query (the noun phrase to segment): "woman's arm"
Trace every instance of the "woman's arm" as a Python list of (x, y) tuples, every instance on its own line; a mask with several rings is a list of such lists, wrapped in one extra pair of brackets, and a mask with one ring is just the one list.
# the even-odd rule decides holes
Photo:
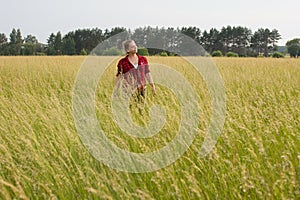
[(120, 86), (121, 80), (121, 76), (123, 75), (119, 74), (116, 78), (116, 83), (114, 93), (114, 97), (116, 97), (118, 91)]
[(146, 78), (149, 84), (151, 85), (152, 89), (153, 95), (156, 95), (156, 89), (151, 75), (149, 71), (147, 74), (146, 72)]

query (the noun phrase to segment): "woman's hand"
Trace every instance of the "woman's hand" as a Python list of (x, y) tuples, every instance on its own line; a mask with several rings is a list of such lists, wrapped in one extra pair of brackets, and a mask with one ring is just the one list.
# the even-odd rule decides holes
[(151, 86), (152, 88), (152, 92), (155, 97), (156, 94), (156, 89), (154, 84), (152, 82)]

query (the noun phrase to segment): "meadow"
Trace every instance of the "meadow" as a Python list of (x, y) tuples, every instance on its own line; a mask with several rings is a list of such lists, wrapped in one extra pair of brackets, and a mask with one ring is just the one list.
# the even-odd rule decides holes
[[(94, 158), (80, 140), (75, 126), (72, 108), (72, 94), (76, 75), (85, 58), (81, 56), (60, 56), (56, 57), (0, 57), (0, 199), (300, 199), (300, 60), (288, 58), (277, 59), (271, 58), (213, 58), (224, 81), (226, 96), (226, 118), (222, 133), (212, 151), (205, 158), (199, 158), (198, 153), (205, 136), (211, 113), (210, 97), (205, 83), (185, 61), (177, 57), (148, 57), (149, 63), (160, 63), (171, 67), (181, 73), (190, 82), (196, 93), (197, 100), (201, 109), (198, 134), (190, 147), (178, 160), (166, 167), (152, 172), (142, 173), (130, 173), (113, 169)], [(133, 138), (124, 133), (115, 123), (111, 110), (110, 98), (115, 84), (116, 59), (104, 73), (97, 88), (95, 101), (96, 113), (99, 123), (109, 139), (122, 149), (139, 153), (150, 152), (162, 148), (174, 138), (180, 124), (180, 105), (172, 92), (167, 88), (157, 85), (157, 96), (151, 96), (150, 86), (147, 90), (147, 100), (144, 106), (144, 114), (140, 116), (139, 109), (133, 105), (130, 110), (134, 122), (144, 127), (150, 120), (149, 107), (158, 104), (164, 106), (166, 111), (166, 122), (160, 132), (154, 138)]]

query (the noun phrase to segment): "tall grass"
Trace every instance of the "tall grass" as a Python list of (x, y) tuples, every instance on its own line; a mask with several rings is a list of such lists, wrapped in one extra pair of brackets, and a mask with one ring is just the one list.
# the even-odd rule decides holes
[[(176, 69), (188, 79), (197, 93), (198, 102), (201, 108), (199, 128), (199, 135), (185, 154), (170, 166), (154, 172), (136, 174), (117, 171), (110, 168), (93, 158), (78, 137), (72, 115), (72, 91), (77, 72), (85, 57), (0, 57), (0, 199), (163, 199), (298, 199), (300, 194), (300, 59), (241, 58), (218, 58), (214, 59), (224, 80), (227, 98), (227, 116), (222, 134), (213, 150), (206, 158), (198, 159), (198, 153), (205, 136), (210, 115), (210, 99), (204, 82), (186, 62), (178, 58), (149, 57), (150, 63), (161, 63)], [(150, 121), (149, 108), (155, 104), (163, 104), (167, 113), (167, 122), (159, 134), (152, 138), (143, 139), (131, 138), (119, 129), (112, 118), (110, 99), (115, 81), (115, 61), (105, 72), (96, 91), (96, 107), (99, 123), (109, 138), (120, 147), (129, 151), (142, 153), (157, 150), (172, 140), (180, 124), (180, 106), (173, 93), (166, 88), (158, 86), (156, 98), (152, 96), (149, 89), (143, 116), (135, 106), (131, 108), (133, 120), (140, 125), (145, 125)]]

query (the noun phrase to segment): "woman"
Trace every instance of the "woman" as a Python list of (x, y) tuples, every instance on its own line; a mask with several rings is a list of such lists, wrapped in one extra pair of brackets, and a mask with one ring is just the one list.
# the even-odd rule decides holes
[(132, 40), (127, 40), (123, 42), (123, 47), (127, 54), (127, 55), (118, 62), (117, 69), (116, 88), (114, 92), (115, 97), (120, 86), (123, 77), (124, 80), (122, 85), (126, 95), (130, 95), (136, 92), (139, 99), (141, 95), (144, 99), (145, 97), (146, 79), (151, 86), (153, 94), (154, 96), (156, 93), (156, 91), (151, 74), (150, 73), (149, 65), (147, 60), (145, 56), (140, 56), (137, 52), (137, 47), (136, 43)]

